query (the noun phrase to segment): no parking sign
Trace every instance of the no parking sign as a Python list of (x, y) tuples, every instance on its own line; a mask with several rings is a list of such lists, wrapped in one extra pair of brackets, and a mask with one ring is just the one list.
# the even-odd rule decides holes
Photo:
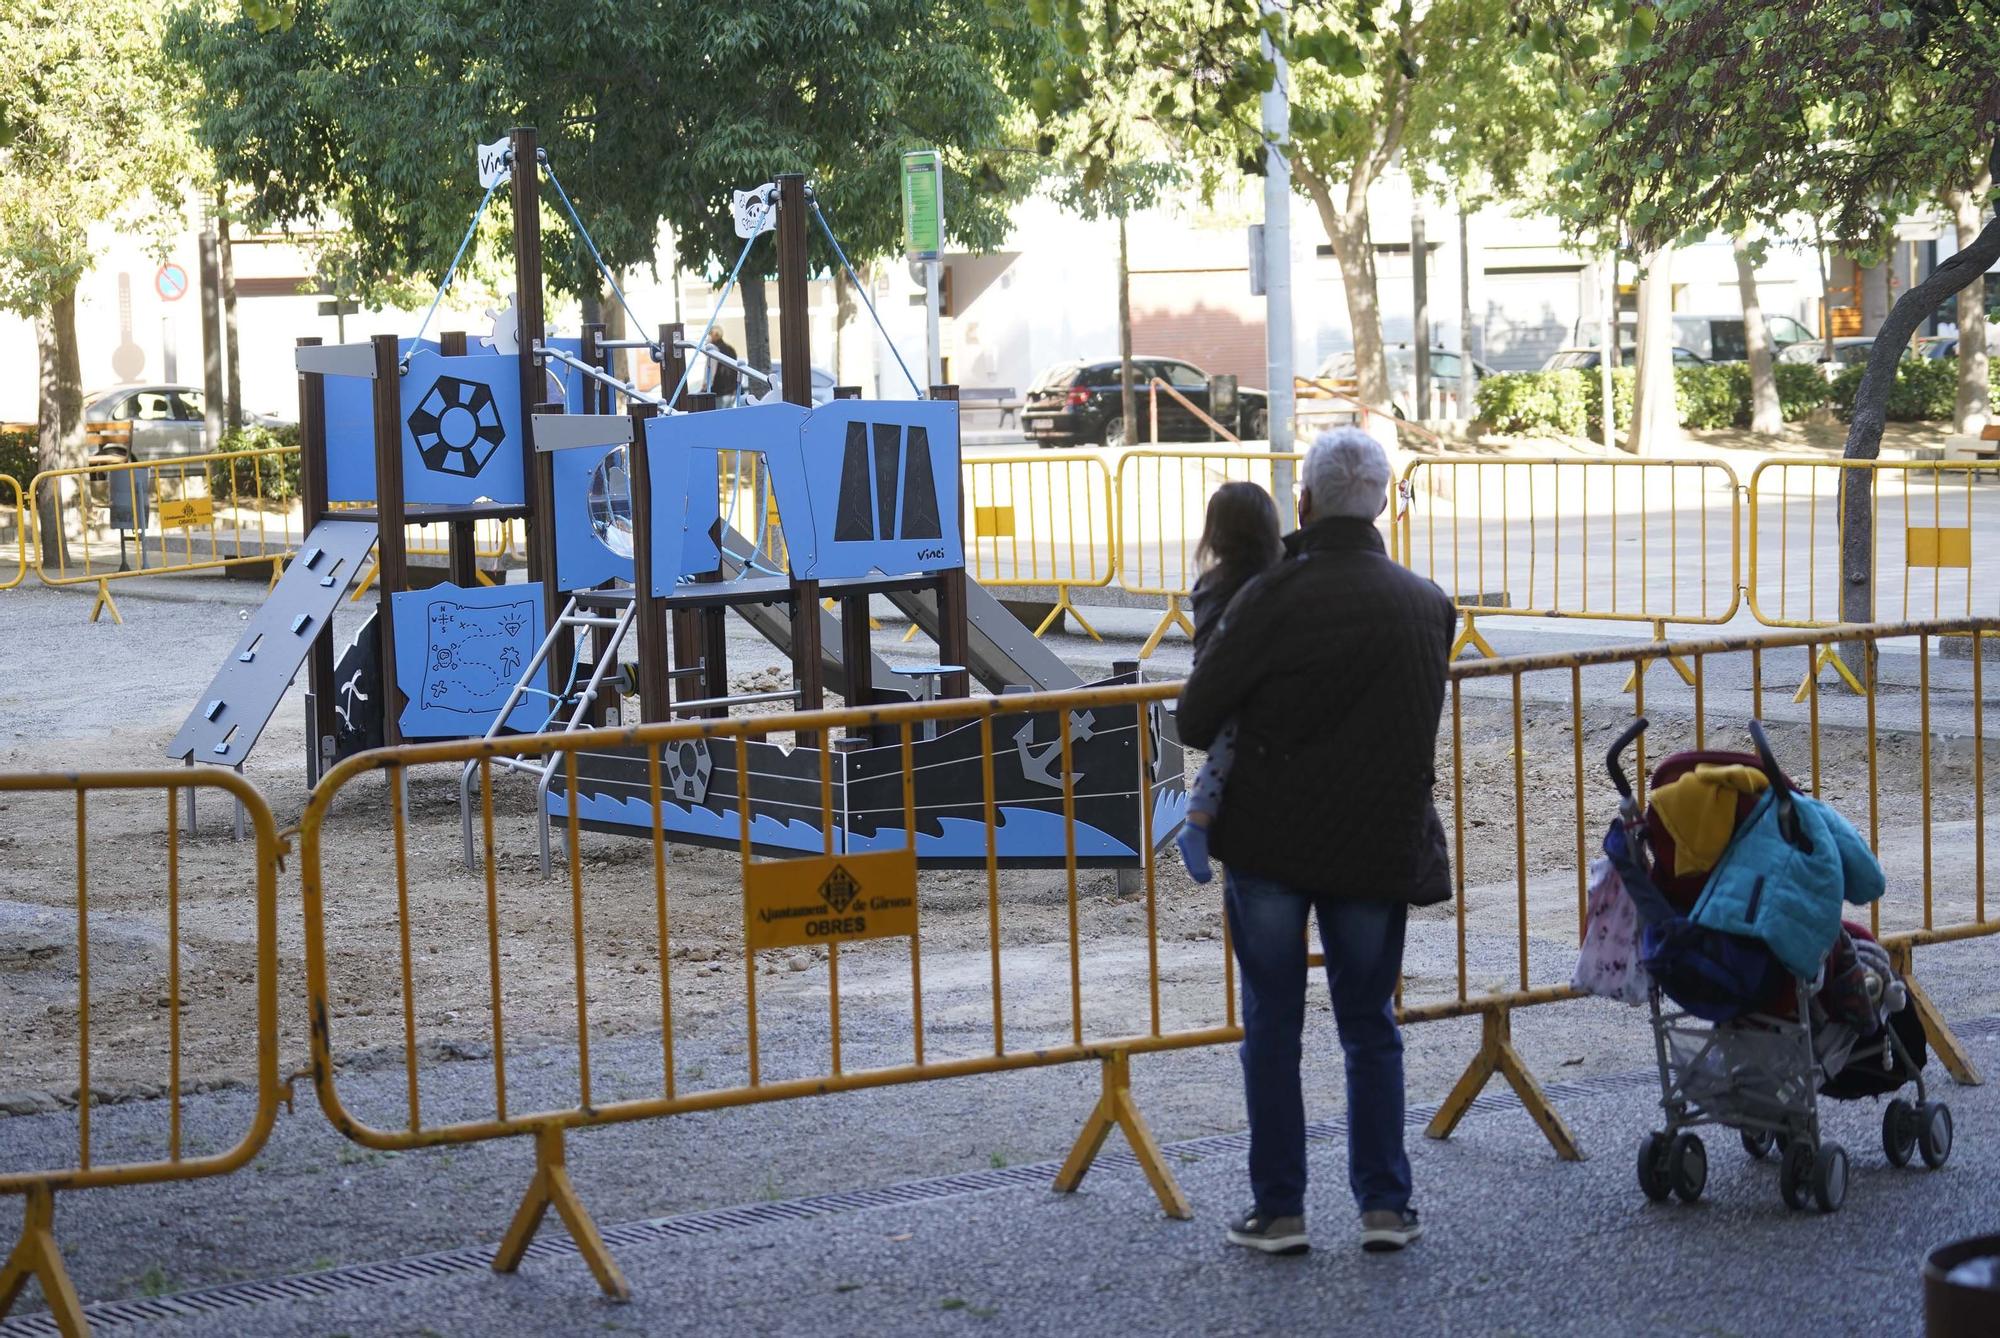
[(189, 284), (188, 275), (185, 269), (177, 263), (170, 262), (161, 265), (156, 274), (155, 282), (156, 290), (163, 301), (171, 302), (179, 300), (187, 291)]

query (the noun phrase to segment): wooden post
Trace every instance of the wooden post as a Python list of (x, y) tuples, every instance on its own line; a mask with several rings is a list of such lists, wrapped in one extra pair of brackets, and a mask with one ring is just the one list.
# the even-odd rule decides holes
[(386, 747), (402, 743), (399, 721), (402, 705), (397, 687), (393, 609), (393, 596), (408, 589), (400, 388), (400, 357), (397, 337), (379, 334), (371, 339), (375, 368), (372, 392), (378, 526), (377, 561), (378, 638), (381, 653), (383, 741)]
[[(959, 671), (940, 677), (939, 693), (943, 697), (965, 697), (970, 695), (970, 677), (968, 669), (970, 654), (968, 598), (966, 588), (967, 574), (962, 565), (939, 575), (937, 589), (940, 663), (959, 666)], [(930, 399), (956, 403), (960, 396), (956, 385), (937, 385), (930, 388)], [(959, 493), (958, 533), (964, 534), (963, 512), (964, 502), (962, 487)]]
[(627, 450), (633, 550), (633, 591), (641, 723), (665, 721), (670, 715), (669, 639), (662, 603), (654, 592), (652, 485), (645, 423), (657, 412), (652, 404), (634, 403), (630, 408), (632, 440)]
[[(475, 543), (475, 524), (472, 520), (454, 519), (447, 523), (448, 574), (451, 582), (463, 588), (473, 587), (477, 582)], [(448, 331), (440, 334), (440, 352), (447, 357), (465, 356), (468, 351), (468, 337), (464, 331)]]
[[(559, 588), (555, 559), (555, 519), (553, 505), (535, 505), (530, 513), (528, 523), (530, 556), (538, 549), (545, 555), (541, 579), (544, 610), (543, 633), (553, 629), (565, 605), (564, 592)], [(548, 658), (551, 691), (559, 695), (569, 678), (574, 659), (574, 638), (567, 634), (556, 637)], [(530, 461), (529, 494), (553, 499), (554, 456), (537, 451)], [(535, 414), (560, 414), (564, 407), (558, 402), (543, 401), (531, 404), (528, 413), (530, 422)]]
[[(319, 373), (299, 373), (298, 382), (300, 409), (302, 540), (327, 516), (329, 506), (325, 424), (325, 378)], [(307, 679), (312, 708), (307, 724), (309, 758), (308, 779), (314, 783), (331, 761), (333, 743), (338, 727), (334, 645), (330, 620), (315, 636), (307, 657)], [(316, 346), (322, 342), (317, 336), (298, 339), (299, 347)]]
[[(602, 322), (583, 324), (579, 360), (603, 371), (608, 361), (608, 353), (602, 346), (606, 326)], [(582, 379), (581, 403), (571, 407), (571, 412), (590, 413), (606, 413), (610, 411), (610, 388), (585, 375)]]
[(548, 499), (541, 494), (541, 472), (536, 468), (530, 407), (546, 400), (546, 386), (540, 358), (534, 351), (544, 335), (543, 260), (539, 210), (538, 132), (532, 127), (518, 127), (511, 132), (513, 162), (510, 186), (515, 230), (515, 269), (521, 403), (524, 413), (521, 444), (525, 497), (530, 519), (527, 552), (527, 579), (545, 582), (545, 592), (553, 594), (554, 560), (552, 529), (546, 546), (538, 541), (539, 521), (548, 510)]
[[(780, 326), (781, 395), (785, 402), (810, 408), (812, 379), (808, 301), (807, 211), (804, 176), (794, 172), (777, 177), (779, 193), (777, 235)], [(820, 590), (818, 581), (793, 579), (791, 585), (792, 658), (799, 710), (812, 711), (823, 707), (824, 695), (820, 629)], [(816, 732), (802, 731), (796, 736), (800, 747), (818, 747), (822, 743)]]

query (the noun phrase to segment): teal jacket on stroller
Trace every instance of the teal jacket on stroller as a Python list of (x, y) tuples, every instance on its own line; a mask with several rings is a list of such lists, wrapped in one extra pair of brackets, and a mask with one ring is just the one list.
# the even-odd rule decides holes
[(1695, 925), (1762, 941), (1791, 974), (1812, 981), (1840, 932), (1842, 902), (1866, 905), (1882, 897), (1886, 883), (1881, 867), (1861, 837), (1835, 808), (1779, 785), (1766, 792), (1740, 826), (1711, 875), (1690, 916)]

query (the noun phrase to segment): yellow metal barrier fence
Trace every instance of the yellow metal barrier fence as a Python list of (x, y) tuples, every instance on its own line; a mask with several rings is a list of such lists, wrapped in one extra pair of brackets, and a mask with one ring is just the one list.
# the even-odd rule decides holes
[(1209, 497), (1225, 482), (1248, 481), (1272, 491), (1274, 466), (1283, 463), (1298, 466), (1303, 454), (1209, 450), (1165, 451), (1134, 450), (1119, 459), (1116, 475), (1117, 523), (1116, 571), (1120, 586), (1130, 594), (1166, 597), (1168, 607), (1139, 653), (1142, 659), (1150, 657), (1169, 628), (1177, 626), (1190, 638), (1195, 630), (1182, 604), (1198, 576), (1197, 553)]
[[(1822, 627), (1843, 621), (1841, 549), (1846, 530), (1842, 496), (1849, 487), (1868, 486), (1873, 490), (1871, 549), (1874, 577), (1869, 620), (1990, 616), (2000, 613), (2000, 571), (1992, 572), (1982, 588), (1975, 575), (1979, 562), (1996, 563), (1992, 534), (2000, 531), (2000, 461), (1908, 462), (1785, 459), (1763, 462), (1751, 473), (1747, 527), (1750, 558), (1747, 598), (1757, 620), (1773, 627)], [(1864, 691), (1865, 666), (1849, 666), (1830, 645), (1812, 672), (1831, 666), (1853, 691)]]
[(43, 471), (30, 482), (26, 504), (41, 516), (57, 516), (58, 534), (42, 534), (36, 575), (49, 586), (97, 584), (91, 620), (107, 610), (122, 623), (108, 584), (117, 578), (218, 569), (256, 563), (271, 563), (273, 580), (299, 539), (299, 515), (290, 499), (281, 500), (266, 471), (282, 457), (296, 454), (296, 447), (206, 454)]
[[(1162, 951), (1186, 967), (1197, 950), (1161, 944), (1151, 860), (1145, 872), (1146, 979), (1107, 1003), (1100, 989), (1087, 990), (1077, 856), (1079, 803), (1105, 803), (1105, 794), (1079, 796), (1075, 749), (1091, 737), (1131, 731), (1130, 776), (1109, 800), (1130, 804), (1151, 849), (1159, 703), (1177, 691), (1169, 684), (686, 722), (501, 740), (411, 745), (358, 755), (339, 764), (317, 786), (300, 826), (313, 1068), (322, 1109), (344, 1136), (371, 1148), (396, 1150), (510, 1137), (533, 1137), (538, 1168), (493, 1266), (513, 1271), (548, 1207), (558, 1211), (607, 1294), (628, 1290), (565, 1172), (564, 1135), (572, 1129), (842, 1091), (1083, 1061), (1100, 1063), (1104, 1090), (1055, 1183), (1063, 1191), (1078, 1185), (1113, 1126), (1123, 1130), (1167, 1212), (1185, 1218), (1190, 1210), (1130, 1096), (1130, 1056), (1238, 1038), (1228, 940), (1200, 949), (1212, 993), (1198, 1010), (1182, 998), (1162, 1007)], [(649, 861), (620, 861), (634, 876), (624, 894), (610, 890), (594, 859), (587, 884), (578, 803), (564, 802), (569, 889), (558, 932), (573, 966), (559, 989), (574, 991), (574, 1098), (525, 1112), (520, 1091), (536, 1078), (508, 1065), (508, 1021), (549, 1024), (552, 980), (504, 963), (524, 917), (547, 924), (544, 885), (516, 894), (496, 853), (496, 812), (520, 828), (519, 806), (494, 804), (493, 759), (521, 754), (555, 756), (563, 796), (579, 795), (579, 762), (612, 750), (646, 776), (633, 800), (651, 814)], [(976, 731), (981, 781), (966, 807), (984, 819), (985, 965), (954, 1015), (990, 1011), (991, 1029), (927, 1025), (922, 936), (942, 908), (917, 885), (914, 750), (933, 728), (953, 724)], [(835, 852), (833, 750), (820, 750), (816, 788), (805, 776), (769, 777), (802, 818), (817, 809), (822, 853), (774, 862), (754, 861), (752, 834), (772, 824), (733, 777), (749, 740), (861, 731), (901, 753), (900, 812), (884, 810), (883, 848)], [(675, 941), (669, 927), (700, 903), (684, 856), (670, 868), (661, 811), (687, 784), (693, 766), (710, 786), (734, 787), (741, 932), (724, 927), (721, 957), (739, 962), (741, 1029), (697, 1008), (690, 1024), (672, 986)], [(350, 1110), (338, 1088), (329, 939), (351, 953), (358, 935), (393, 928), (400, 959), (406, 1094), (372, 1122)], [(1066, 932), (1054, 944), (1007, 941), (1000, 887), (999, 817), (995, 778), (996, 736), (1008, 763), (1032, 750), (1061, 776), (1044, 812), (1065, 829)], [(456, 791), (465, 762), (476, 763), (484, 915), (473, 921), (432, 908), (458, 867), (416, 865), (430, 843), (410, 840), (406, 787), (432, 776)], [(637, 942), (658, 959), (659, 1077), (635, 1091), (631, 1075), (593, 1065), (591, 1002)], [(421, 1100), (418, 1017), (490, 1018), (491, 1094), (436, 1118)], [(352, 878), (329, 887), (330, 822), (361, 823), (359, 839), (382, 842), (385, 819), (395, 860), (394, 890), (359, 887)], [(774, 950), (825, 948), (826, 1002), (775, 988), (760, 1007), (759, 968)], [(484, 935), (484, 980), (432, 972), (411, 945), (466, 931)], [(842, 981), (909, 1020), (907, 1038), (843, 1034)], [(1053, 953), (1067, 955), (1067, 1010), (1059, 1012), (1052, 983), (1009, 994), (1017, 1013), (1003, 1009), (1003, 983)], [(703, 1044), (718, 1069), (715, 1041), (723, 1029), (743, 1068), (719, 1080), (675, 1057)], [(774, 1014), (790, 1025), (780, 1035), (812, 1034), (818, 1054), (768, 1053), (759, 1029)], [(387, 812), (351, 792), (354, 780), (385, 771)], [(607, 938), (603, 920), (623, 909), (632, 916)], [(1039, 1024), (1022, 1024), (1021, 1007), (1047, 1009)], [(1054, 735), (1032, 745), (1020, 721)], [(456, 1006), (439, 1011), (439, 995), (457, 990)]]
[[(1438, 769), (1449, 772), (1450, 793), (1439, 796), (1452, 848), (1456, 979), (1444, 988), (1408, 990), (1399, 999), (1407, 1022), (1480, 1012), (1484, 1028), (1479, 1052), (1429, 1127), (1432, 1137), (1447, 1137), (1495, 1072), (1507, 1078), (1563, 1156), (1576, 1155), (1574, 1143), (1512, 1045), (1509, 1016), (1516, 1008), (1568, 998), (1586, 907), (1586, 871), (1619, 803), (1604, 769), (1602, 750), (1636, 714), (1653, 722), (1626, 760), (1643, 800), (1649, 760), (1688, 748), (1748, 751), (1746, 721), (1763, 719), (1781, 762), (1802, 788), (1833, 801), (1868, 838), (1888, 873), (1890, 891), (1866, 916), (1907, 981), (1934, 1050), (1959, 1082), (1978, 1082), (1978, 1072), (1914, 974), (1913, 949), (2000, 933), (1987, 904), (1983, 645), (2000, 633), (2000, 619), (1842, 627), (1454, 663)], [(1802, 666), (1835, 642), (1867, 642), (1886, 680), (1908, 689), (1885, 707), (1875, 696), (1822, 698), (1813, 680), (1803, 702), (1764, 689), (1780, 662)], [(1689, 664), (1690, 683), (1670, 679), (1648, 702), (1644, 664), (1670, 656)], [(1970, 638), (1973, 658), (1942, 668), (1934, 643), (1945, 636)], [(1627, 674), (1637, 695), (1629, 711), (1591, 705), (1619, 700), (1610, 684)]]
[[(4, 1317), (31, 1279), (37, 1282), (62, 1333), (81, 1336), (89, 1329), (54, 1235), (55, 1194), (59, 1191), (188, 1180), (231, 1173), (253, 1159), (272, 1130), (278, 1099), (276, 876), (284, 848), (270, 810), (254, 787), (232, 771), (203, 768), (101, 773), (0, 774), (0, 792), (12, 795), (17, 816), (27, 807), (21, 796), (37, 793), (74, 795), (74, 974), (76, 982), (76, 1152), (55, 1164), (14, 1169), (13, 1158), (0, 1153), (0, 1194), (23, 1195), (26, 1207), (22, 1235), (0, 1268), (0, 1317)], [(91, 957), (90, 800), (115, 792), (156, 792), (164, 830), (165, 979), (145, 981), (145, 996), (163, 995), (168, 1113), (165, 1159), (102, 1161), (92, 1131), (94, 1057), (135, 1055), (126, 1026), (93, 1043)], [(246, 1018), (232, 1031), (237, 1046), (254, 1027), (257, 1102), (248, 1127), (227, 1151), (190, 1156), (182, 1132), (183, 982), (180, 923), (182, 844), (176, 820), (177, 799), (200, 788), (224, 792), (241, 803), (254, 829), (254, 896), (244, 908), (254, 940), (254, 1018)], [(121, 905), (119, 914), (101, 913), (129, 934), (129, 908)], [(150, 1031), (144, 1058), (157, 1063), (159, 1041), (156, 1029)], [(120, 1149), (132, 1143), (127, 1130), (109, 1140)], [(51, 965), (67, 977), (69, 964), (58, 957)], [(113, 980), (129, 974), (114, 958)]]
[(11, 574), (0, 580), (0, 590), (12, 589), (22, 583), (30, 567), (29, 550), (31, 529), (25, 495), (19, 481), (9, 475), (0, 474), (0, 575), (8, 572), (9, 562), (7, 554), (11, 554)]
[[(1490, 658), (1496, 653), (1476, 626), (1480, 616), (1512, 615), (1650, 622), (1660, 640), (1672, 624), (1717, 625), (1731, 621), (1739, 607), (1741, 578), (1738, 478), (1725, 463), (1695, 460), (1443, 457), (1413, 459), (1402, 477), (1401, 554), (1407, 566), (1443, 586), (1466, 618), (1452, 656), (1472, 647)], [(1670, 661), (1686, 681), (1690, 671), (1678, 658)]]
[(1033, 633), (1039, 638), (1067, 612), (1094, 639), (1102, 639), (1071, 601), (1072, 588), (1102, 588), (1112, 581), (1117, 553), (1112, 474), (1102, 459), (1092, 453), (968, 456), (962, 464), (967, 569), (972, 578), (990, 587), (1055, 587), (1058, 603)]

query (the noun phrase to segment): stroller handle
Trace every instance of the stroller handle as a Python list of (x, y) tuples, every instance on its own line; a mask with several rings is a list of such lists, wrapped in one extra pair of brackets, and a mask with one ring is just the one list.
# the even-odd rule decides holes
[(1649, 722), (1646, 717), (1641, 716), (1621, 734), (1608, 751), (1606, 757), (1606, 765), (1614, 786), (1623, 799), (1633, 799), (1633, 789), (1623, 770), (1620, 759), (1625, 750), (1648, 728)]

